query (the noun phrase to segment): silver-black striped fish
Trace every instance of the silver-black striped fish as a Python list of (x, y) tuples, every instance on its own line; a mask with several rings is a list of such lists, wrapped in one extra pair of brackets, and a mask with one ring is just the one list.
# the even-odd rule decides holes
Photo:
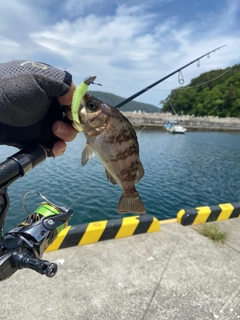
[(144, 205), (134, 185), (144, 176), (144, 170), (139, 157), (139, 147), (137, 137), (134, 128), (124, 115), (117, 109), (111, 106), (90, 94), (85, 94), (81, 102), (79, 109), (79, 121), (86, 138), (86, 144), (83, 151), (81, 163), (84, 167), (90, 159), (96, 154), (104, 166), (107, 179), (115, 186), (118, 182), (122, 189), (122, 194), (117, 209), (118, 213), (125, 213), (129, 212), (137, 214), (142, 214), (146, 212)]

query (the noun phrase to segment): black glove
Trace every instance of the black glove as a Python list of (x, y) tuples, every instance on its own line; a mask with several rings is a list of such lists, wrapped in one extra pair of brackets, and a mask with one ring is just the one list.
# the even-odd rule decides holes
[(67, 121), (61, 106), (56, 98), (65, 94), (69, 91), (72, 80), (72, 76), (68, 72), (59, 70), (43, 63), (38, 63), (30, 61), (11, 61), (11, 62), (0, 64), (0, 144), (4, 144), (21, 148), (37, 142), (52, 147), (54, 142), (59, 139), (52, 134), (52, 125), (56, 120)]

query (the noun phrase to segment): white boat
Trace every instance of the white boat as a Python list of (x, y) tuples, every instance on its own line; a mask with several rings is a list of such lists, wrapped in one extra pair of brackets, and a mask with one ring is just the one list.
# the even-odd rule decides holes
[[(187, 130), (187, 129), (183, 127), (178, 123), (176, 119), (172, 119), (168, 121), (169, 122), (165, 124), (165, 127), (167, 131), (172, 133), (175, 134), (184, 134)], [(175, 115), (177, 116), (177, 114), (173, 106), (170, 101), (170, 103), (171, 107)]]
[(183, 127), (179, 124), (178, 123), (176, 119), (171, 119), (173, 120), (169, 120), (165, 125), (165, 127), (167, 131), (172, 133), (175, 134), (184, 134), (186, 132), (186, 128)]

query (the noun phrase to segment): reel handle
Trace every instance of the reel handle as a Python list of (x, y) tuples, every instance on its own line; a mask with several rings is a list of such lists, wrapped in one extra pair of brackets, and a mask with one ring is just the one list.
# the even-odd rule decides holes
[(57, 264), (53, 263), (48, 262), (50, 261), (43, 260), (36, 258), (34, 258), (24, 251), (19, 251), (21, 252), (14, 252), (11, 258), (12, 266), (14, 268), (18, 269), (29, 268), (41, 274), (41, 275), (45, 275), (50, 278), (56, 275), (58, 268)]

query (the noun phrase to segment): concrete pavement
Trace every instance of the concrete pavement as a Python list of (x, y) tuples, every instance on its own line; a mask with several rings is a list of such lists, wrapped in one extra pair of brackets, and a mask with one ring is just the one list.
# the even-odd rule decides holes
[(181, 320), (206, 320), (210, 319), (229, 320), (240, 319), (240, 219), (236, 218), (218, 223), (221, 227), (229, 231), (230, 236), (225, 245), (217, 245), (211, 240), (201, 235), (191, 226), (185, 227), (177, 223), (161, 224), (161, 230), (155, 233), (135, 235), (131, 237), (114, 240), (109, 240), (83, 246), (64, 249), (44, 254), (43, 258), (52, 262), (57, 260), (60, 264), (57, 275), (50, 279), (40, 275), (30, 270), (21, 270), (14, 274), (10, 279), (0, 283), (1, 289), (1, 296), (0, 319), (5, 320), (81, 319), (88, 320), (156, 320), (174, 319)]

